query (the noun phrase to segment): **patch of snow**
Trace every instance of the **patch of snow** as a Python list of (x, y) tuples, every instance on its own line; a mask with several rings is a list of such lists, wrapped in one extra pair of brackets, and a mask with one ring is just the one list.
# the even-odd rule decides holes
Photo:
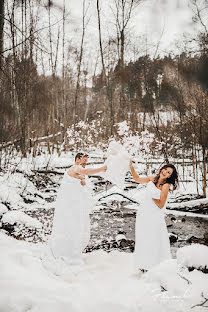
[[(7, 312), (20, 312), (24, 311), (39, 312), (56, 312), (60, 311), (81, 312), (95, 312), (99, 311), (120, 312), (131, 312), (135, 311), (146, 312), (164, 312), (168, 311), (173, 312), (189, 312), (194, 304), (198, 304), (202, 302), (201, 294), (207, 295), (207, 275), (200, 272), (182, 272), (178, 271), (176, 260), (171, 260), (165, 261), (158, 266), (141, 276), (135, 273), (133, 269), (133, 254), (116, 251), (108, 253), (101, 251), (95, 251), (87, 254), (83, 254), (84, 264), (79, 267), (69, 267), (68, 273), (58, 276), (45, 269), (39, 256), (39, 251), (45, 247), (41, 244), (33, 244), (22, 241), (19, 241), (0, 233), (0, 247), (1, 251), (0, 266), (3, 269), (1, 273), (0, 286), (1, 292), (0, 311)], [(186, 280), (182, 277), (182, 275), (192, 283), (188, 284)]]
[(181, 216), (187, 216), (191, 217), (200, 218), (208, 219), (208, 215), (198, 214), (200, 213), (187, 212), (175, 210), (170, 210), (166, 209), (165, 212), (165, 214), (175, 215), (178, 216), (176, 215)]
[(12, 225), (16, 223), (18, 224), (22, 224), (26, 226), (26, 227), (37, 228), (41, 228), (42, 226), (41, 222), (38, 221), (38, 220), (31, 217), (25, 214), (24, 212), (20, 211), (10, 211), (6, 213), (3, 216), (1, 221), (4, 223), (8, 223)]
[(189, 208), (198, 206), (202, 204), (208, 204), (208, 198), (203, 198), (201, 199), (186, 201), (179, 203), (169, 203), (167, 206), (167, 208), (172, 209), (178, 208), (191, 207)]
[(1, 217), (4, 213), (8, 212), (8, 209), (4, 204), (0, 203), (0, 215)]
[(200, 244), (194, 244), (186, 246), (185, 246), (177, 250), (177, 259), (178, 265), (180, 265), (182, 267), (193, 267), (198, 269), (199, 268), (208, 268), (208, 246), (207, 246)]

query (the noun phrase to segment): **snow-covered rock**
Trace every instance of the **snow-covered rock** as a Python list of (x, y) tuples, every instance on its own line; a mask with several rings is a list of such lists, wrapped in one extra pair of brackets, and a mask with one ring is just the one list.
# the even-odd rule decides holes
[(126, 235), (122, 234), (118, 234), (115, 238), (115, 239), (117, 243), (122, 240), (126, 240), (126, 238), (127, 240)]
[(203, 269), (208, 268), (208, 247), (204, 245), (200, 244), (193, 244), (191, 245), (185, 246), (177, 250), (177, 262), (180, 267), (185, 268), (190, 268)]
[(162, 287), (164, 290), (168, 291), (173, 295), (178, 295), (182, 293), (180, 292), (183, 292), (185, 287), (187, 286), (187, 282), (185, 280), (181, 279), (179, 275), (177, 273), (177, 263), (176, 259), (172, 259), (164, 261), (155, 267), (150, 270), (149, 271), (145, 276), (145, 280), (152, 282), (158, 283), (158, 287)]
[(8, 223), (12, 225), (16, 223), (18, 224), (22, 224), (26, 226), (26, 227), (37, 228), (41, 228), (42, 226), (42, 225), (38, 220), (31, 217), (25, 214), (24, 212), (20, 211), (10, 211), (6, 213), (5, 213), (2, 218), (2, 222), (4, 223)]
[(169, 238), (170, 242), (171, 243), (175, 243), (178, 239), (178, 235), (177, 235), (173, 233), (168, 233)]
[(4, 204), (0, 203), (0, 215), (1, 217), (4, 213), (8, 212), (8, 209)]

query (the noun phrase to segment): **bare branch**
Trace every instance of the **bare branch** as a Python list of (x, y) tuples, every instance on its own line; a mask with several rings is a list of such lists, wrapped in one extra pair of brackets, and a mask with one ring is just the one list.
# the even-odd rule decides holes
[(190, 308), (194, 308), (198, 306), (202, 306), (203, 307), (208, 308), (208, 306), (204, 306), (206, 305), (204, 304), (208, 302), (208, 298), (205, 298), (203, 293), (203, 291), (201, 295), (203, 299), (205, 299), (202, 303), (198, 304), (195, 305)]
[(203, 27), (205, 31), (206, 35), (208, 35), (208, 31), (207, 27), (203, 21), (202, 18), (201, 14), (202, 10), (202, 9), (200, 10), (198, 5), (197, 0), (192, 0), (192, 2), (196, 9), (196, 14), (198, 18), (198, 19)]

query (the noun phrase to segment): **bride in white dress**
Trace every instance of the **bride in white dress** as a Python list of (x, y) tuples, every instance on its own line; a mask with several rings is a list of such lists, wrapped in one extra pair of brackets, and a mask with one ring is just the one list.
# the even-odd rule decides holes
[(75, 159), (75, 165), (71, 167), (65, 173), (58, 192), (56, 202), (55, 209), (52, 232), (48, 242), (49, 247), (53, 257), (58, 261), (62, 261), (68, 265), (79, 265), (83, 263), (82, 256), (82, 252), (88, 243), (90, 234), (90, 224), (89, 213), (94, 203), (92, 198), (86, 188), (84, 179), (85, 175), (91, 175), (106, 171), (107, 166), (103, 166), (99, 168), (88, 168), (86, 169), (81, 166), (81, 158), (82, 154), (78, 153)]
[(131, 160), (130, 162), (130, 167), (133, 178), (138, 183), (147, 183), (147, 187), (145, 191), (145, 196), (136, 216), (135, 249), (135, 265), (137, 270), (139, 269), (143, 272), (148, 270), (164, 260), (171, 258), (170, 245), (168, 233), (164, 217), (164, 213), (166, 206), (168, 194), (170, 187), (174, 190), (176, 189), (178, 182), (178, 175), (175, 166), (171, 164), (166, 164), (161, 168), (156, 176), (141, 177), (136, 173)]

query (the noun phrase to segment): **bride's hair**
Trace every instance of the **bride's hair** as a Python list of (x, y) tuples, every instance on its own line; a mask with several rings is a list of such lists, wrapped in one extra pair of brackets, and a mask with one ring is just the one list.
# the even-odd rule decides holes
[(163, 183), (163, 184), (168, 183), (172, 185), (173, 186), (173, 190), (175, 190), (178, 186), (178, 174), (176, 169), (174, 165), (169, 163), (167, 164), (166, 164), (160, 168), (157, 174), (154, 179), (154, 181), (153, 181), (155, 185), (156, 185), (159, 179), (161, 171), (164, 169), (168, 168), (172, 168), (173, 170), (173, 171), (170, 177), (166, 179)]

